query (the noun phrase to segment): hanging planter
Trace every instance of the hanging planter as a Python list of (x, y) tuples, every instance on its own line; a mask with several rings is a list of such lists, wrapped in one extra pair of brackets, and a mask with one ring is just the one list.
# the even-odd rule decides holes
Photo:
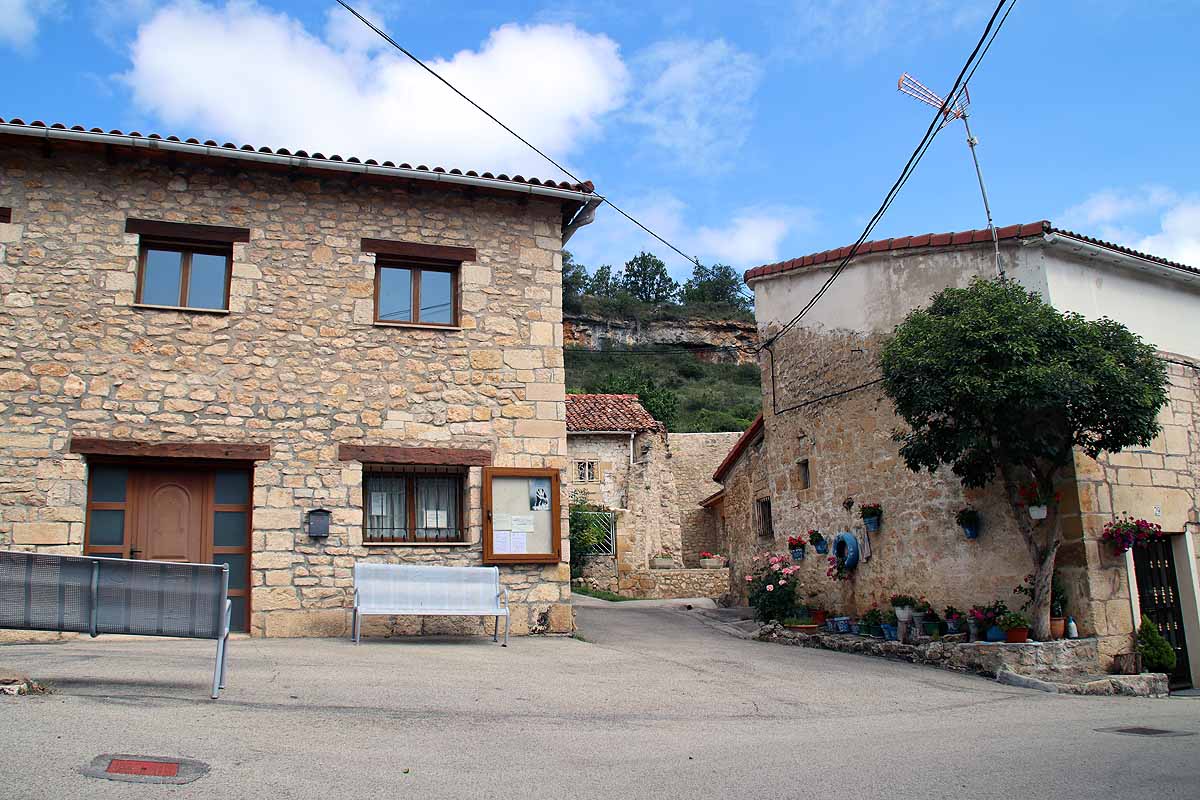
[(860, 514), (863, 520), (865, 528), (869, 532), (877, 532), (880, 527), (880, 523), (882, 515), (882, 508), (880, 504), (876, 503), (869, 503), (860, 505)]
[(958, 511), (956, 519), (963, 531), (966, 538), (970, 540), (976, 539), (979, 534), (981, 526), (981, 516), (979, 512), (972, 507), (968, 506)]
[(1047, 518), (1048, 514), (1048, 505), (1030, 505), (1028, 508), (1028, 512), (1031, 518), (1035, 520), (1043, 520)]
[(815, 552), (820, 555), (827, 554), (829, 544), (827, 539), (817, 530), (809, 530), (808, 533), (809, 542), (813, 545)]
[(833, 542), (833, 552), (828, 559), (827, 576), (835, 580), (849, 580), (859, 561), (859, 547), (856, 537), (843, 531), (835, 536)]
[(806, 542), (803, 536), (788, 536), (788, 543), (789, 551), (793, 560), (797, 561), (805, 559)]
[(1024, 503), (1031, 518), (1039, 521), (1047, 518), (1049, 505), (1059, 500), (1058, 495), (1045, 492), (1034, 482), (1021, 487), (1019, 491), (1021, 498)]
[(1135, 546), (1146, 546), (1150, 541), (1163, 535), (1161, 526), (1142, 519), (1135, 520), (1127, 516), (1117, 520), (1111, 521), (1105, 524), (1101, 539), (1112, 544), (1114, 555), (1120, 555)]

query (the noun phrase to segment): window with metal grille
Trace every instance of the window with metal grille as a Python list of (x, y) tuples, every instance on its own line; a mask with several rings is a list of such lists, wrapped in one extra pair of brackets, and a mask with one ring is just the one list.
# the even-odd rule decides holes
[(771, 502), (769, 498), (764, 498), (756, 501), (756, 507), (758, 519), (758, 535), (763, 538), (774, 538), (771, 511)]
[(575, 461), (575, 478), (576, 482), (594, 482), (598, 480), (598, 463), (595, 461)]
[(465, 527), (463, 520), (463, 483), (461, 474), (422, 474), (368, 469), (364, 481), (365, 492), (364, 541), (370, 543), (428, 543), (464, 541)]

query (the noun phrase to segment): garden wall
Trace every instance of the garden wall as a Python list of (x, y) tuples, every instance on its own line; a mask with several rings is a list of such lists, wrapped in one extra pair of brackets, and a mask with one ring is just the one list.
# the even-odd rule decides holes
[(698, 504), (722, 488), (711, 476), (741, 435), (737, 432), (720, 433), (669, 433), (670, 466), (675, 479), (681, 535), (681, 553), (683, 565), (697, 568), (701, 552), (724, 553), (717, 517)]

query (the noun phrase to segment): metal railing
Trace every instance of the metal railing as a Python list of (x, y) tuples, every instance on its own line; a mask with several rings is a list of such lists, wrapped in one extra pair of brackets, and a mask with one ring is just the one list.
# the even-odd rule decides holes
[(581, 524), (597, 534), (598, 543), (587, 550), (587, 555), (613, 557), (616, 553), (616, 514), (612, 512), (590, 511), (573, 511), (571, 515), (579, 521), (575, 524)]

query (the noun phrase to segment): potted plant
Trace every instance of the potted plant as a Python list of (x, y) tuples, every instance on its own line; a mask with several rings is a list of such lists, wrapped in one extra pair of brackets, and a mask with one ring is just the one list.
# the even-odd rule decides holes
[(915, 626), (919, 629), (923, 624), (927, 616), (933, 612), (932, 606), (926, 598), (922, 595), (912, 607), (912, 620)]
[(899, 619), (894, 609), (885, 616), (884, 621), (880, 626), (885, 640), (894, 641), (898, 640)]
[(1009, 643), (1023, 643), (1028, 641), (1028, 631), (1030, 623), (1029, 618), (1019, 612), (1008, 612), (997, 618), (997, 624), (1004, 632), (1004, 640)]
[(942, 622), (935, 611), (931, 608), (925, 615), (922, 623), (923, 631), (927, 636), (933, 637), (937, 637), (941, 635), (941, 628)]
[(981, 516), (979, 512), (972, 507), (968, 506), (961, 509), (957, 512), (956, 518), (957, 522), (962, 529), (967, 539), (974, 539), (978, 537), (981, 526)]
[(811, 618), (806, 616), (801, 616), (784, 619), (781, 623), (789, 630), (810, 635), (818, 631), (819, 626), (813, 622)]
[(871, 606), (873, 607), (863, 614), (860, 620), (859, 627), (860, 635), (869, 636), (882, 636), (882, 631), (881, 626), (883, 622), (883, 612), (876, 606)]
[(764, 623), (774, 620), (786, 620), (796, 616), (796, 591), (798, 580), (794, 577), (800, 568), (793, 565), (787, 555), (764, 552), (752, 557), (750, 573), (746, 575), (749, 605), (755, 609), (755, 618)]
[(810, 606), (810, 613), (814, 623), (821, 625), (825, 624), (829, 613), (824, 609), (818, 606)]
[(911, 596), (903, 594), (893, 594), (889, 600), (898, 621), (903, 622), (911, 621), (913, 617), (913, 611), (918, 601)]
[(787, 542), (792, 559), (797, 561), (805, 559), (805, 550), (807, 542), (803, 536), (789, 536)]
[(882, 506), (878, 503), (869, 503), (860, 505), (860, 513), (867, 531), (872, 532), (878, 531), (882, 514)]
[[(1050, 631), (1050, 639), (1063, 639), (1066, 632), (1066, 616), (1065, 609), (1067, 601), (1067, 595), (1065, 587), (1057, 571), (1052, 576), (1051, 588)], [(1029, 609), (1033, 601), (1032, 574), (1026, 576), (1022, 584), (1014, 589), (1014, 594), (1021, 594), (1027, 598), (1021, 610), (1025, 611)]]
[(725, 563), (724, 557), (719, 554), (715, 554), (710, 552), (705, 551), (700, 553), (700, 566), (704, 569), (718, 569), (724, 567)]
[(1153, 621), (1146, 615), (1142, 615), (1141, 622), (1137, 632), (1137, 638), (1136, 651), (1140, 656), (1145, 669), (1150, 672), (1173, 673), (1176, 667), (1178, 657), (1171, 645), (1162, 635)]
[(816, 553), (823, 555), (827, 553), (828, 549), (828, 540), (817, 530), (810, 529), (807, 534), (809, 542), (814, 546)]
[(943, 610), (943, 615), (946, 625), (947, 633), (952, 634), (960, 633), (965, 614), (953, 606), (948, 606)]
[(1038, 520), (1046, 519), (1050, 503), (1057, 501), (1057, 495), (1045, 491), (1036, 483), (1030, 483), (1021, 487), (1019, 491), (1021, 499), (1026, 507), (1031, 519)]
[(999, 626), (998, 622), (1000, 618), (1010, 612), (1007, 606), (1003, 601), (997, 601), (992, 604), (985, 607), (988, 624), (985, 633), (985, 637), (988, 641), (995, 642), (1004, 641), (1006, 637), (1003, 628)]
[(674, 561), (671, 553), (668, 548), (662, 548), (651, 557), (650, 569), (670, 569), (674, 567)]
[(1162, 530), (1160, 525), (1141, 519), (1135, 520), (1128, 516), (1105, 523), (1101, 539), (1112, 544), (1114, 555), (1121, 555), (1134, 546), (1145, 546), (1153, 539), (1162, 536)]

